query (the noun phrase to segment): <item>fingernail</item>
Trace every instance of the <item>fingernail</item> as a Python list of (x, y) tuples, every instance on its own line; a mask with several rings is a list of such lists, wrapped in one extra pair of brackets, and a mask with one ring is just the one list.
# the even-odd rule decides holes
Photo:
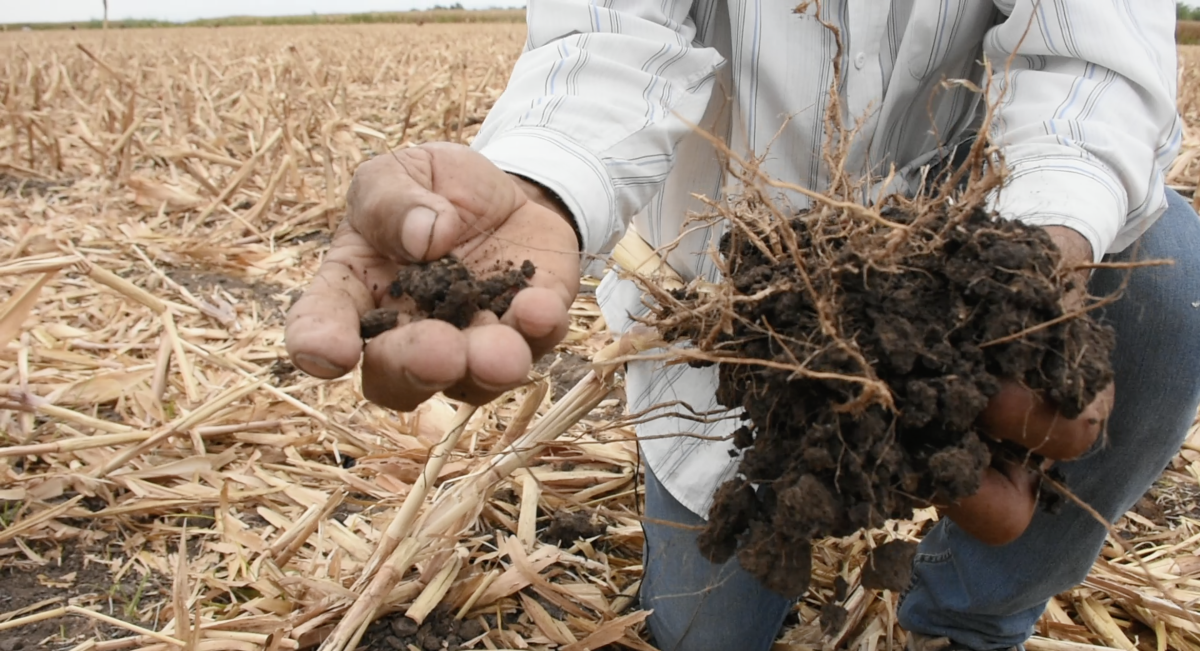
[(312, 371), (321, 371), (323, 376), (335, 375), (339, 376), (345, 374), (348, 370), (332, 363), (325, 359), (311, 354), (302, 353), (293, 356), (293, 362), (302, 369), (311, 374), (316, 374)]
[(425, 207), (418, 207), (409, 211), (405, 217), (405, 222), (402, 229), (402, 246), (412, 260), (424, 260), (431, 246), (434, 226), (437, 218), (437, 213), (432, 209)]

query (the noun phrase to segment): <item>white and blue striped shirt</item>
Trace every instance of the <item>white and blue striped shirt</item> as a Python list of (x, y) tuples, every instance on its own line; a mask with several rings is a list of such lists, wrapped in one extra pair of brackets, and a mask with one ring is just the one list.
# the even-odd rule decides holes
[[(720, 230), (687, 223), (689, 215), (705, 211), (697, 196), (721, 198), (726, 181), (721, 160), (693, 124), (723, 138), (734, 152), (759, 159), (768, 175), (820, 191), (826, 187), (824, 116), (838, 40), (815, 18), (816, 2), (797, 14), (795, 0), (531, 0), (528, 9), (528, 41), (506, 89), (486, 120), (473, 146), (505, 170), (534, 179), (558, 194), (577, 220), (587, 253), (605, 255), (630, 225), (655, 248), (677, 241), (667, 261), (686, 278), (716, 276), (711, 254)], [(920, 167), (937, 161), (978, 126), (981, 109), (978, 94), (949, 80), (966, 79), (982, 86), (985, 58), (995, 70), (991, 101), (998, 107), (991, 137), (1000, 146), (1011, 175), (996, 204), (1002, 214), (1034, 223), (1071, 226), (1088, 238), (1097, 257), (1130, 245), (1165, 210), (1163, 171), (1178, 149), (1181, 130), (1176, 108), (1175, 5), (1168, 0), (824, 0), (820, 16), (839, 30), (842, 45), (840, 93), (846, 125), (859, 125), (845, 165), (859, 178), (880, 179), (895, 166), (898, 191), (912, 190)], [(732, 419), (706, 424), (668, 416), (639, 426), (639, 436), (690, 433), (704, 437), (660, 437), (642, 441), (643, 455), (670, 492), (693, 511), (705, 514), (715, 487), (736, 470), (730, 442), (719, 440), (737, 425)], [(698, 411), (714, 409), (715, 370), (631, 363), (626, 384), (631, 412), (682, 400)], [(600, 304), (614, 332), (629, 326), (628, 314), (644, 312), (636, 286), (609, 276), (599, 289)], [(788, 195), (792, 207), (805, 207), (803, 196)]]

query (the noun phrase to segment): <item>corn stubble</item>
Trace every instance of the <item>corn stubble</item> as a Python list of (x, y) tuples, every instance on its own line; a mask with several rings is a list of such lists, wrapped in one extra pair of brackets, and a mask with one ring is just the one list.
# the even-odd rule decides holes
[[(57, 554), (81, 554), (110, 563), (113, 582), (144, 581), (138, 602), (64, 587), (72, 602), (16, 603), (0, 619), (4, 638), (42, 641), (61, 632), (84, 648), (283, 650), (349, 643), (367, 620), (420, 622), (456, 618), (484, 632), (464, 647), (586, 649), (612, 644), (643, 650), (644, 611), (634, 610), (643, 548), (634, 483), (638, 467), (631, 426), (603, 406), (570, 427), (615, 378), (606, 364), (551, 416), (542, 380), (477, 411), (456, 437), (455, 407), (440, 399), (400, 417), (362, 402), (354, 382), (313, 382), (289, 368), (282, 344), (282, 311), (310, 280), (356, 164), (394, 147), (436, 140), (469, 141), (503, 86), (526, 35), (520, 25), (426, 27), (245, 28), (0, 34), (0, 194), (1, 286), (7, 296), (0, 313), (0, 539), (0, 571), (10, 589), (33, 567), (60, 586)], [(1191, 563), (1197, 531), (1190, 518), (1200, 467), (1194, 437), (1156, 493), (1162, 519), (1133, 514), (1120, 526), (1136, 549), (1106, 549), (1085, 585), (1052, 601), (1030, 651), (1079, 651), (1082, 644), (1132, 649), (1132, 639), (1186, 651), (1200, 650)], [(811, 588), (798, 605), (799, 620), (778, 641), (783, 649), (898, 648), (905, 636), (895, 625), (895, 594), (875, 593), (862, 559), (888, 540), (912, 540), (934, 514), (923, 509), (914, 518), (815, 542)], [(564, 354), (588, 360), (607, 345), (593, 296), (578, 299)], [(556, 545), (545, 540), (546, 514), (563, 509), (608, 523), (601, 537)], [(856, 361), (844, 363), (841, 399), (872, 411), (890, 391), (883, 375), (861, 377)], [(1170, 182), (1193, 188), (1200, 159), (1190, 130)], [(1195, 122), (1195, 53), (1185, 49), (1180, 101), (1186, 120)], [(817, 615), (836, 599), (844, 612), (823, 631)], [(133, 636), (120, 638), (77, 622), (123, 627)], [(903, 218), (854, 213), (857, 224)], [(549, 438), (562, 427), (569, 435), (536, 445), (526, 435)], [(651, 342), (627, 342), (618, 360)], [(658, 289), (674, 288), (648, 264)]]

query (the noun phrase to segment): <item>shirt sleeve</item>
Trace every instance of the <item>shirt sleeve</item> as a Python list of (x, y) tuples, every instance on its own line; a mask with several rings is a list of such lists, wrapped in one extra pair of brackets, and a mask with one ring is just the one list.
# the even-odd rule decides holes
[(723, 58), (713, 49), (693, 46), (696, 28), (689, 15), (691, 0), (612, 0), (602, 3), (579, 0), (532, 0), (527, 8), (528, 42), (513, 71), (508, 86), (487, 117), (472, 146), (504, 170), (529, 178), (557, 193), (576, 220), (586, 254), (606, 254), (622, 236), (630, 219), (659, 191), (674, 162), (676, 146), (705, 113)]
[(1097, 262), (1109, 250), (1120, 250), (1132, 242), (1165, 210), (1164, 171), (1180, 145), (1181, 125), (1176, 109), (1175, 5), (1168, 0), (996, 0), (1007, 19), (988, 32), (983, 49), (995, 71), (991, 102), (997, 107), (990, 137), (1000, 146), (1010, 176), (996, 198), (996, 207), (1002, 215), (1041, 225), (1063, 225), (1077, 230), (1090, 241)]

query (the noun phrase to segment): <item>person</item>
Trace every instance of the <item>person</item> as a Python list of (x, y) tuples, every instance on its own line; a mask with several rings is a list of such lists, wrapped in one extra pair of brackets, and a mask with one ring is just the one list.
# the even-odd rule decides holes
[[(996, 107), (988, 137), (1002, 152), (1009, 177), (992, 204), (1000, 215), (1047, 227), (1070, 266), (1170, 257), (1175, 265), (1131, 270), (1103, 264), (1093, 270), (1087, 288), (1096, 297), (1122, 293), (1101, 315), (1117, 332), (1114, 388), (1074, 422), (1014, 383), (992, 398), (980, 426), (989, 435), (1025, 443), (1056, 459), (1070, 490), (1112, 522), (1139, 500), (1178, 449), (1200, 401), (1200, 222), (1186, 201), (1164, 186), (1164, 170), (1179, 147), (1181, 128), (1176, 109), (1175, 5), (1165, 0), (998, 0), (991, 2), (825, 0), (795, 6), (794, 0), (539, 0), (528, 5), (528, 44), (471, 147), (434, 143), (399, 150), (364, 163), (354, 175), (346, 214), (310, 287), (289, 312), (287, 347), (296, 366), (315, 376), (334, 379), (362, 363), (363, 394), (382, 406), (409, 411), (437, 392), (479, 405), (524, 382), (533, 362), (564, 337), (583, 261), (603, 257), (630, 227), (655, 247), (673, 243), (666, 261), (685, 278), (718, 278), (711, 252), (723, 225), (688, 221), (733, 186), (705, 130), (754, 160), (766, 174), (819, 191), (828, 183), (825, 116), (831, 85), (836, 88), (846, 123), (856, 126), (841, 166), (879, 192), (916, 192), (922, 173), (944, 161), (951, 147), (978, 134), (985, 101)], [(1021, 646), (1051, 596), (1082, 581), (1104, 541), (1106, 528), (1074, 503), (1053, 514), (1035, 510), (1031, 474), (990, 468), (979, 493), (953, 506), (920, 544), (911, 585), (902, 597), (898, 618), (917, 647), (989, 649)], [(697, 551), (694, 537), (718, 485), (737, 471), (728, 436), (736, 421), (698, 423), (665, 413), (639, 427), (645, 475), (646, 554), (641, 599), (660, 649), (769, 649), (793, 603), (761, 586), (732, 561), (712, 565)], [(399, 266), (454, 255), (478, 271), (530, 259), (538, 271), (501, 318), (483, 312), (464, 331), (437, 320), (410, 320), (365, 344), (357, 337), (359, 315), (390, 300), (383, 291)], [(627, 393), (631, 412), (680, 401), (698, 410), (714, 408), (715, 370), (645, 361), (627, 365)], [(636, 286), (609, 273), (597, 292), (610, 328), (621, 334), (645, 308)], [(805, 197), (783, 191), (779, 199), (799, 211)], [(993, 74), (987, 98), (980, 98), (988, 62)]]

